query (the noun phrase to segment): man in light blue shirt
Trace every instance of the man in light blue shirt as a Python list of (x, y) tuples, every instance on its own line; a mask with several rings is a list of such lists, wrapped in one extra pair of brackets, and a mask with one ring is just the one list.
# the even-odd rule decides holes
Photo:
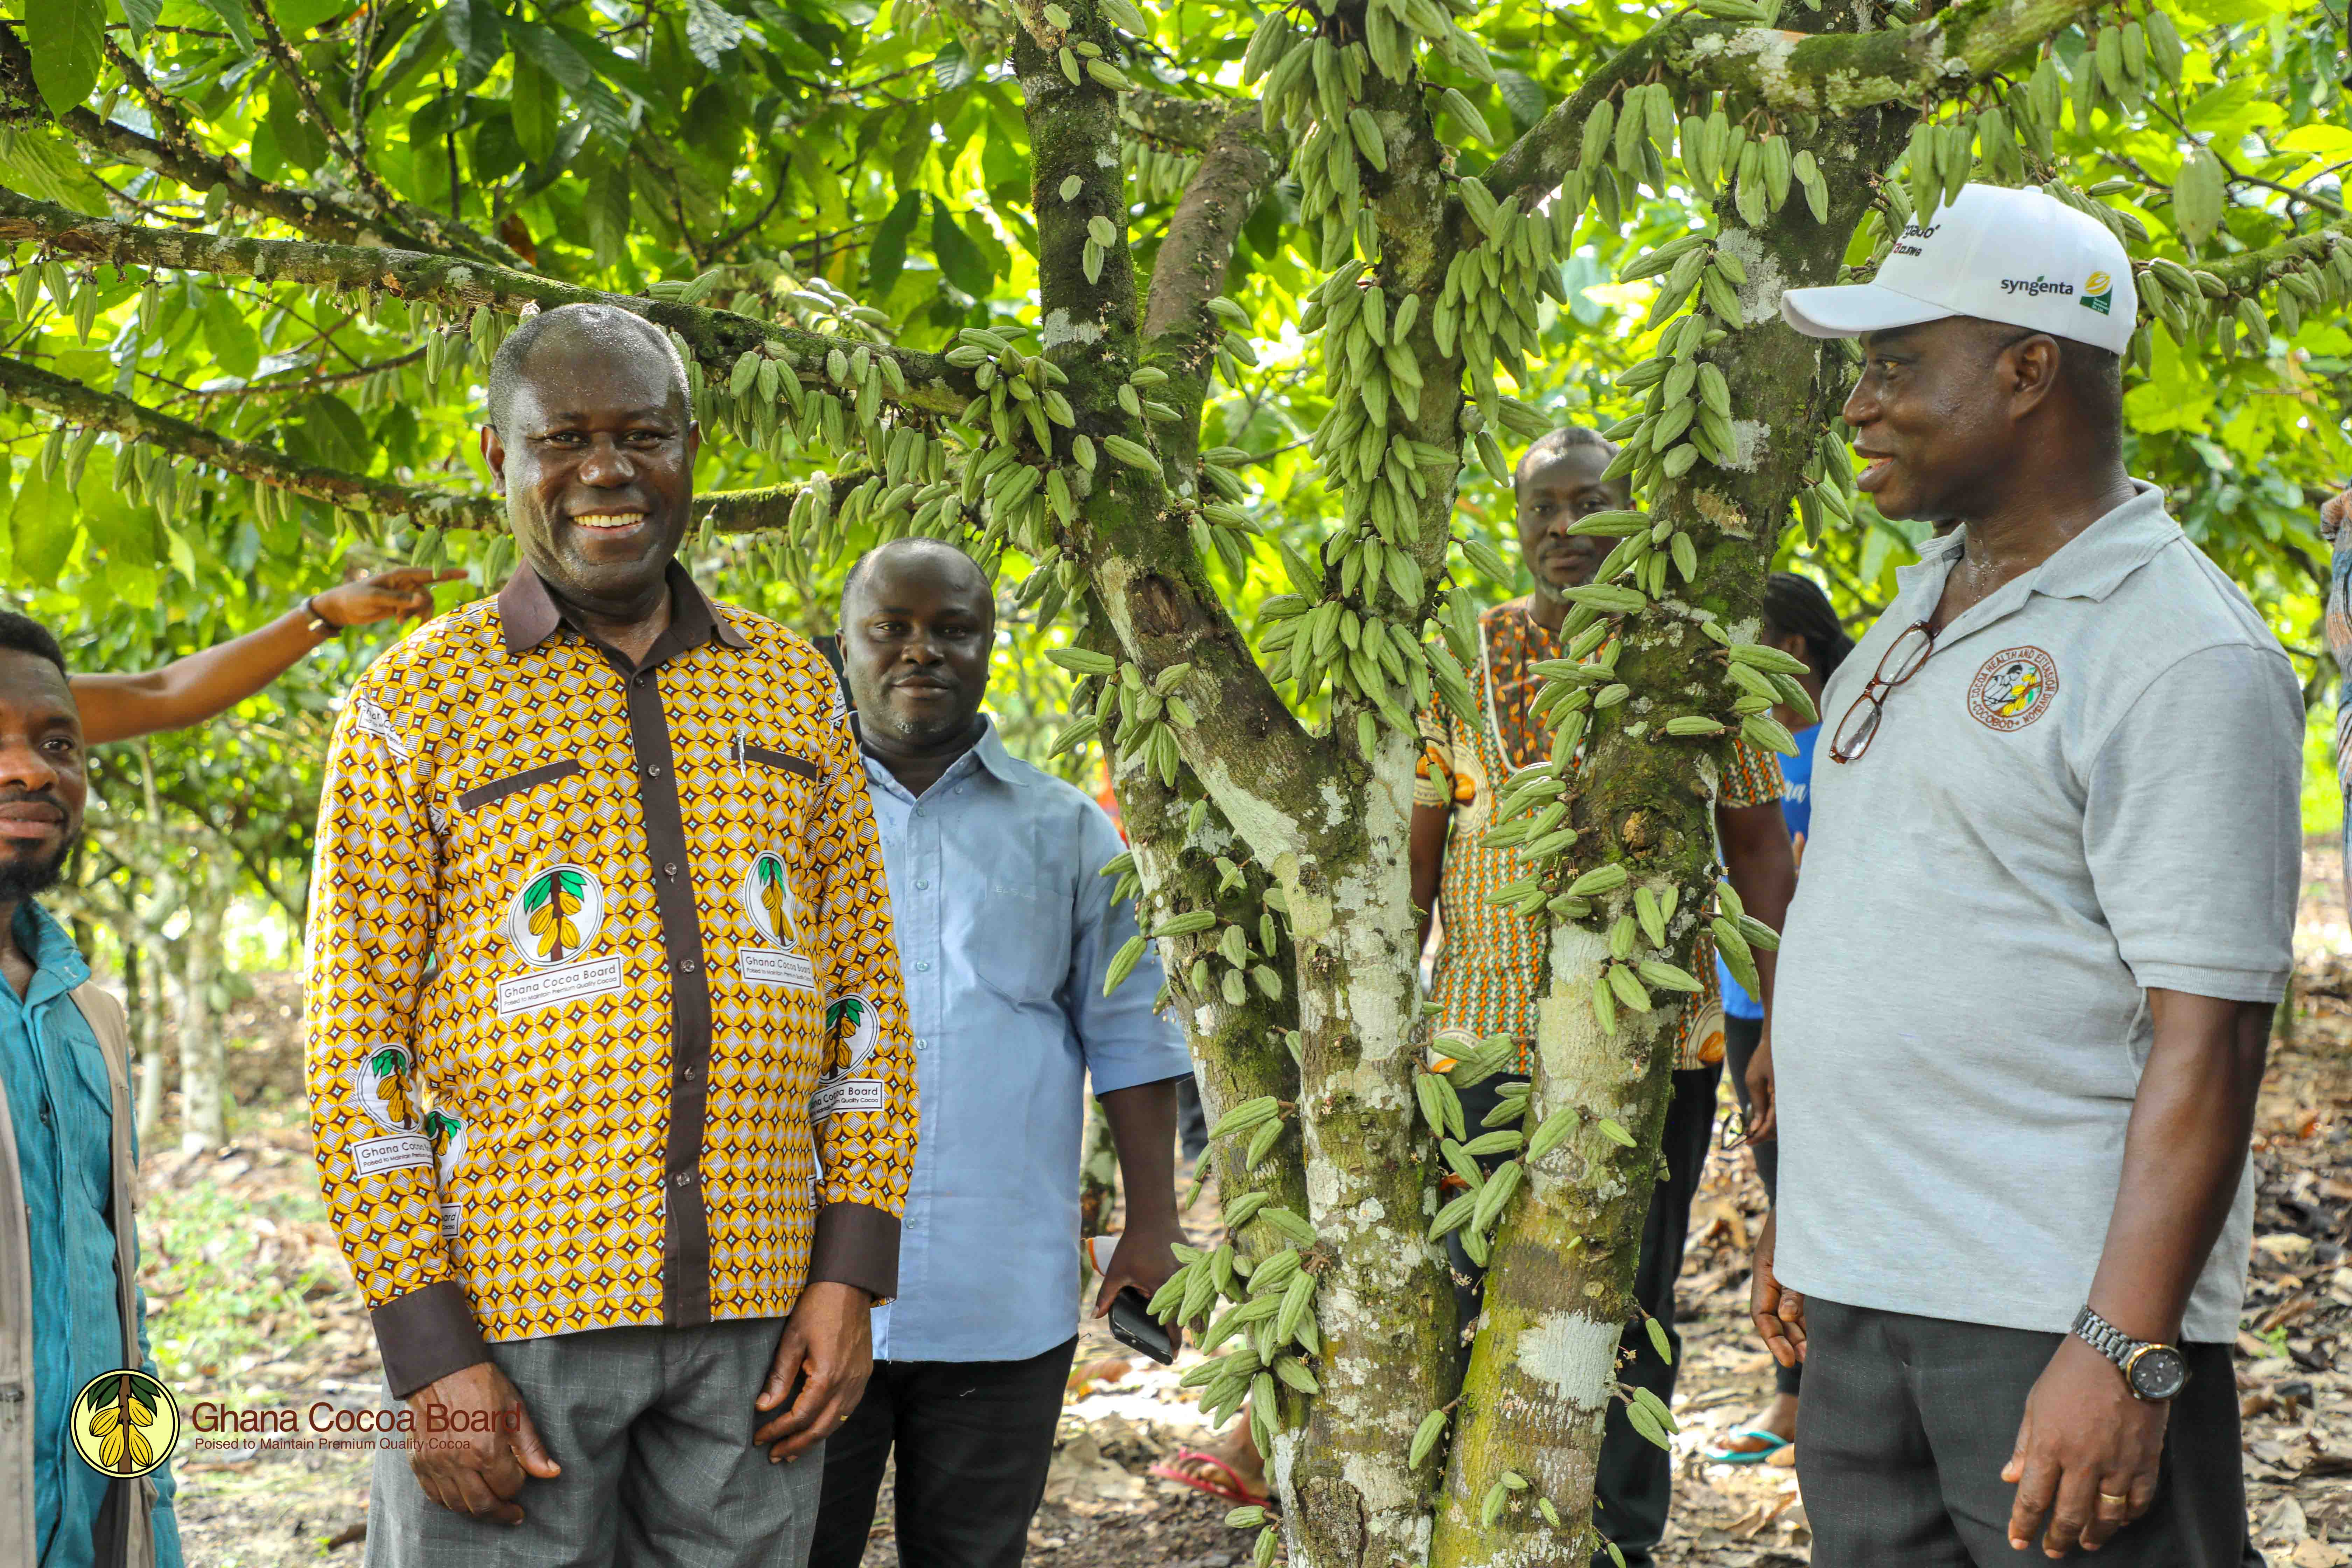
[[(0, 1242), (0, 1560), (31, 1568), (178, 1568), (180, 1556), (168, 1468), (143, 1480), (112, 1480), (80, 1457), (70, 1433), (79, 1390), (126, 1364), (126, 1309), (121, 1291), (117, 1225), (132, 1223), (116, 1205), (115, 1095), (100, 1038), (75, 994), (91, 979), (89, 966), (63, 928), (33, 900), (54, 883), (81, 833), (86, 790), (83, 737), (56, 639), (25, 616), (0, 612), (0, 1194), (21, 1210), (25, 1230)], [(124, 1516), (153, 1484), (146, 1531)], [(121, 1011), (109, 998), (89, 997), (118, 1023)], [(135, 1353), (151, 1373), (142, 1324)], [(19, 1413), (30, 1403), (30, 1440)]]
[(857, 714), (916, 1047), (922, 1121), (900, 1237), (898, 1298), (873, 1311), (874, 1372), (860, 1406), (829, 1439), (812, 1568), (856, 1568), (863, 1556), (885, 1465), (896, 1447), (897, 1542), (908, 1568), (1017, 1568), (1043, 1489), (1075, 1341), (1078, 1273), (1078, 1166), (1087, 1079), (1102, 1100), (1125, 1178), (1127, 1225), (1095, 1302), (1098, 1315), (1126, 1286), (1151, 1295), (1173, 1271), (1178, 1226), (1173, 1166), (1176, 1086), (1191, 1070), (1181, 1032), (1151, 1010), (1161, 971), (1150, 954), (1106, 996), (1110, 959), (1137, 931), (1133, 913), (1098, 871), (1122, 849), (1117, 829), (1083, 792), (1010, 756), (981, 707), (994, 635), (992, 588), (976, 563), (952, 545), (915, 537), (882, 546), (859, 562), (844, 590), (842, 651)]

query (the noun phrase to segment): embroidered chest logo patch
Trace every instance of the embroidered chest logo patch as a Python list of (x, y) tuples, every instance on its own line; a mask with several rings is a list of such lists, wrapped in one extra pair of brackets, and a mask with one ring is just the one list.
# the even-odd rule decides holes
[(595, 942), (607, 912), (606, 891), (596, 874), (579, 865), (562, 863), (531, 875), (513, 900), (503, 927), (507, 942), (530, 968), (526, 973), (499, 981), (497, 1005), (501, 1017), (515, 1017), (557, 1006), (617, 994), (623, 984), (623, 960), (619, 953), (582, 963), (579, 956)]
[(813, 960), (803, 949), (799, 905), (792, 889), (786, 862), (774, 851), (763, 851), (754, 857), (745, 873), (740, 890), (746, 919), (766, 946), (746, 946), (739, 950), (738, 962), (740, 976), (748, 984), (785, 988), (814, 994), (817, 988)]
[(2004, 732), (2019, 730), (2039, 719), (2053, 700), (2060, 685), (2054, 660), (2045, 649), (2030, 646), (2005, 649), (1993, 655), (1980, 667), (1969, 688), (1968, 705), (1970, 715), (1990, 729)]
[(530, 879), (511, 905), (506, 929), (509, 940), (525, 962), (538, 968), (563, 963), (592, 943), (602, 926), (606, 899), (600, 879), (591, 871), (572, 864), (550, 868)]

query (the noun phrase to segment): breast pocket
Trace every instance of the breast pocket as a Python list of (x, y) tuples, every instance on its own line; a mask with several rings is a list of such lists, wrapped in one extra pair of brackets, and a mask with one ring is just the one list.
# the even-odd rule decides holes
[(760, 805), (769, 832), (797, 835), (810, 814), (823, 771), (815, 761), (786, 747), (751, 743), (740, 734), (726, 749), (727, 761), (735, 770), (742, 790)]
[(986, 895), (973, 913), (966, 945), (971, 964), (982, 984), (1018, 1005), (1053, 1005), (1067, 978), (1071, 949), (1071, 897), (1068, 888), (997, 876), (987, 879)]
[(576, 759), (564, 759), (560, 761), (489, 781), (464, 791), (457, 797), (459, 810), (471, 813), (510, 796), (580, 774), (584, 769)]

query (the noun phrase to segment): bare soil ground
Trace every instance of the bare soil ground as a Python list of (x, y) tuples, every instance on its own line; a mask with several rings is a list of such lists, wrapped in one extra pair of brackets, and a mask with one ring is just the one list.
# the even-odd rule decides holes
[[(2254, 1150), (2259, 1183), (2253, 1287), (2238, 1343), (2253, 1532), (2275, 1566), (2352, 1568), (2352, 947), (2335, 851), (2315, 847), (2307, 858), (2294, 1002), (2266, 1079)], [(372, 1339), (317, 1200), (302, 1104), (292, 976), (268, 976), (227, 1023), (237, 1048), (238, 1143), (228, 1152), (150, 1160), (146, 1281), (166, 1374), (189, 1404), (371, 1407), (382, 1397)], [(1717, 1436), (1747, 1422), (1769, 1387), (1769, 1362), (1746, 1326), (1747, 1248), (1764, 1205), (1747, 1155), (1717, 1152), (1697, 1204), (1680, 1293), (1686, 1350), (1678, 1399), (1680, 1469), (1674, 1525), (1660, 1559), (1675, 1568), (1797, 1568), (1809, 1555), (1797, 1467), (1708, 1465), (1699, 1456)], [(1248, 1537), (1223, 1526), (1225, 1505), (1144, 1474), (1171, 1447), (1208, 1436), (1173, 1371), (1129, 1363), (1101, 1329), (1087, 1327), (1045, 1502), (1033, 1528), (1031, 1561), (1044, 1568), (1224, 1568), (1247, 1562)], [(191, 1568), (267, 1568), (359, 1562), (364, 1532), (368, 1456), (348, 1451), (277, 1447), (215, 1437), (206, 1450), (180, 1449), (181, 1525)], [(866, 1560), (869, 1568), (898, 1562), (887, 1498)], [(1216, 1221), (1213, 1193), (1190, 1216), (1203, 1237)], [(177, 1141), (169, 1124), (153, 1140), (160, 1152)]]

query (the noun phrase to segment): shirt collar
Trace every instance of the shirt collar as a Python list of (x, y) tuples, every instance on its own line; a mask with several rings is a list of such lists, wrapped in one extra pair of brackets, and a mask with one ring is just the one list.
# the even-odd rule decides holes
[(89, 967), (64, 927), (36, 901), (27, 899), (18, 908), (14, 931), (16, 942), (33, 963), (37, 972), (26, 996), (27, 1004), (44, 999), (40, 993), (62, 994), (73, 990), (91, 979)]
[[(992, 718), (983, 712), (980, 717), (983, 729), (978, 740), (945, 769), (931, 787), (931, 792), (971, 771), (985, 772), (1002, 783), (1013, 787), (1026, 787), (1029, 781), (1024, 777), (1021, 766), (1010, 755)], [(914, 799), (882, 761), (868, 751), (862, 755), (870, 780), (910, 799)]]
[[(2053, 596), (2104, 600), (2131, 574), (2183, 534), (2166, 510), (2162, 489), (2135, 478), (2133, 497), (2104, 514), (2021, 579), (2029, 592)], [(1965, 543), (1965, 525), (1917, 546), (1918, 563), (1897, 571), (1898, 583), (1906, 588), (1931, 575), (1938, 584)]]
[(1009, 753), (992, 718), (982, 713), (983, 732), (970, 752), (979, 764), (1003, 783), (1017, 787), (1024, 787), (1027, 782), (1021, 774), (1018, 765)]
[[(563, 609), (534, 569), (524, 563), (496, 597), (502, 638), (509, 655), (520, 655), (538, 647), (562, 626), (572, 625)], [(714, 607), (675, 559), (667, 567), (666, 579), (672, 595), (672, 619), (664, 639), (683, 649), (699, 647), (715, 636), (723, 645), (739, 649), (749, 647), (748, 638)]]

